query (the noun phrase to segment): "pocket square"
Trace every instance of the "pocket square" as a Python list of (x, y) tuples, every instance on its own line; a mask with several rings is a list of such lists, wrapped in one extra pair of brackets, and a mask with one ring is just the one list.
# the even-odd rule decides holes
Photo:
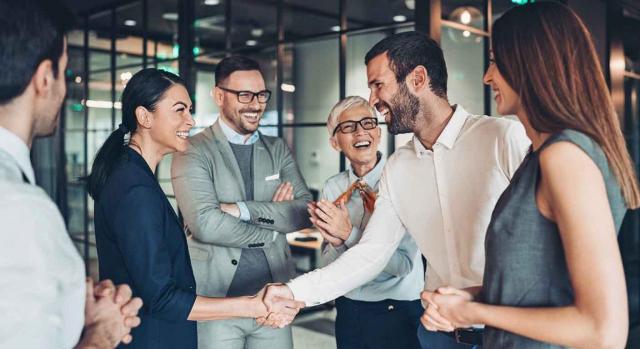
[(276, 180), (280, 178), (280, 174), (278, 173), (276, 173), (276, 174), (265, 177), (265, 181), (269, 181)]

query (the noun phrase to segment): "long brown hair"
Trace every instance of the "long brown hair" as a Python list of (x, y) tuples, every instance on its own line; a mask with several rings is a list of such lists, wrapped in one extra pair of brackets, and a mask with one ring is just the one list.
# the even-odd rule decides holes
[(518, 94), (531, 125), (536, 131), (544, 133), (556, 133), (566, 129), (573, 129), (588, 135), (600, 145), (619, 184), (628, 207), (635, 208), (640, 207), (640, 193), (634, 169), (621, 132), (619, 119), (616, 113), (588, 30), (578, 16), (565, 5), (554, 2), (536, 2), (511, 9), (495, 22), (492, 34), (492, 46), (497, 67), (508, 83)]

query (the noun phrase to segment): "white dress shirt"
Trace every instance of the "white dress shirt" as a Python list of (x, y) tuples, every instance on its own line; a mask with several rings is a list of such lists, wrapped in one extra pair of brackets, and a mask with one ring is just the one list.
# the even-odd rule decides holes
[[(83, 262), (67, 233), (64, 222), (56, 206), (42, 189), (30, 183), (35, 182), (27, 145), (14, 134), (0, 126), (0, 203), (0, 348), (72, 348), (79, 340), (84, 322), (85, 288)], [(29, 183), (24, 182), (23, 172)]]
[(453, 115), (431, 150), (426, 149), (416, 137), (396, 151), (389, 159), (384, 169), (374, 212), (359, 243), (346, 251), (332, 264), (299, 277), (287, 283), (296, 298), (310, 305), (323, 303), (336, 298), (373, 279), (384, 267), (399, 244), (406, 230), (411, 234), (427, 262), (425, 289), (433, 290), (446, 285), (461, 288), (481, 285), (484, 267), (484, 238), (493, 208), (531, 145), (520, 122), (501, 118), (469, 115), (461, 106), (457, 106)]

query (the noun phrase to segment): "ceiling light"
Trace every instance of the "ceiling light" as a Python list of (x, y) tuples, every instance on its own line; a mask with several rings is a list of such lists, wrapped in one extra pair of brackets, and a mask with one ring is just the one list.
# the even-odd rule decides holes
[(168, 12), (161, 15), (164, 20), (171, 21), (177, 21), (178, 19), (178, 14), (174, 12)]
[(130, 80), (132, 77), (132, 73), (128, 71), (120, 74), (120, 79), (124, 82)]
[(295, 85), (292, 84), (282, 83), (281, 86), (282, 91), (294, 93), (292, 92), (295, 92)]
[(466, 30), (464, 32), (463, 30), (463, 35), (464, 37), (468, 37), (472, 34), (468, 31)]
[(262, 36), (263, 34), (263, 29), (261, 28), (254, 28), (252, 29), (251, 30), (251, 36), (252, 36), (257, 38)]
[(471, 22), (471, 15), (469, 11), (465, 9), (461, 14), (460, 17), (460, 22), (467, 25), (468, 24)]
[(76, 82), (74, 83), (80, 84), (82, 81), (82, 77), (80, 76), (76, 76), (74, 81)]
[(406, 16), (402, 15), (397, 15), (393, 17), (393, 21), (396, 22), (403, 22), (407, 20)]
[(204, 0), (204, 4), (210, 6), (214, 6), (219, 4), (220, 2), (220, 0)]
[(131, 27), (136, 26), (137, 22), (135, 20), (127, 19), (129, 20), (125, 20), (124, 23), (125, 26), (129, 26)]
[(257, 45), (257, 41), (255, 40), (247, 40), (246, 43), (247, 46), (255, 46)]
[(339, 32), (341, 29), (342, 28), (338, 25), (334, 25), (336, 26), (332, 26), (331, 29), (330, 27), (331, 31), (335, 32)]
[(460, 23), (464, 25), (468, 25), (473, 26), (478, 28), (482, 26), (483, 20), (483, 15), (481, 11), (476, 8), (472, 6), (463, 6), (457, 8), (452, 11), (448, 17), (452, 21)]
[(415, 8), (415, 0), (405, 0), (405, 5), (406, 5), (408, 9), (413, 11)]

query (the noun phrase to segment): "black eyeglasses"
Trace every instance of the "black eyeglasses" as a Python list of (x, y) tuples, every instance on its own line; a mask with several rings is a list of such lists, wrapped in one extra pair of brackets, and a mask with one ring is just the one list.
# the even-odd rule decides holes
[(224, 91), (235, 94), (237, 96), (238, 102), (243, 104), (247, 104), (252, 103), (253, 99), (257, 97), (258, 102), (262, 104), (267, 103), (269, 100), (271, 95), (271, 91), (267, 90), (260, 91), (255, 93), (250, 91), (241, 91), (225, 88), (220, 86), (216, 86)]
[(350, 120), (339, 123), (334, 129), (333, 134), (334, 135), (339, 131), (344, 134), (352, 133), (356, 132), (358, 123), (364, 130), (369, 130), (373, 129), (378, 126), (378, 122), (377, 118), (367, 117), (357, 121)]

